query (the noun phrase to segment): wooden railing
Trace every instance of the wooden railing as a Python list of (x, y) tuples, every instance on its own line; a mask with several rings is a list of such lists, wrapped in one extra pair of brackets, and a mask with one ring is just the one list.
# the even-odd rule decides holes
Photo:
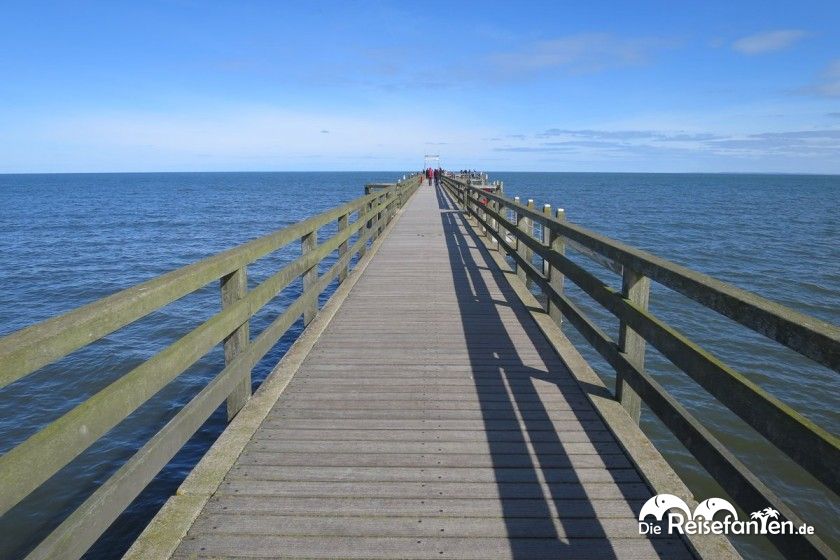
[[(0, 388), (7, 385), (219, 279), (221, 292), (221, 310), (201, 325), (51, 423), (0, 457), (0, 515), (3, 515), (219, 344), (224, 343), (225, 367), (159, 431), (31, 552), (27, 558), (79, 558), (121, 513), (226, 399), (229, 421), (244, 405), (251, 395), (251, 370), (301, 316), (307, 325), (318, 311), (318, 297), (336, 277), (340, 283), (347, 277), (354, 254), (364, 255), (368, 241), (376, 238), (400, 206), (419, 186), (419, 177), (411, 177), (401, 183), (367, 194), (346, 204), (260, 238), (163, 275), (70, 312), (0, 338)], [(302, 254), (248, 292), (247, 265), (299, 239)], [(249, 319), (299, 276), (303, 278), (303, 292), (255, 338), (249, 338)], [(337, 233), (318, 245), (318, 229), (337, 221)], [(318, 264), (337, 250), (337, 261), (319, 277)]]
[[(443, 184), (491, 246), (514, 260), (519, 277), (538, 286), (546, 297), (548, 311), (557, 321), (565, 317), (616, 371), (616, 397), (638, 423), (640, 403), (644, 402), (745, 512), (772, 506), (798, 527), (803, 521), (659, 383), (644, 368), (645, 342), (649, 344), (836, 494), (840, 485), (840, 440), (763, 389), (648, 311), (649, 283), (653, 280), (836, 371), (840, 368), (840, 328), (795, 311), (676, 264), (608, 238), (566, 221), (561, 210), (552, 217), (548, 204), (539, 212), (530, 200), (527, 205), (499, 194), (490, 193), (447, 176)], [(620, 320), (619, 342), (612, 340), (564, 294), (563, 279), (568, 279)], [(798, 559), (832, 555), (829, 546), (815, 535), (767, 536), (787, 556)], [(622, 291), (617, 291), (564, 255), (568, 245), (622, 275)], [(534, 224), (541, 224), (541, 239), (535, 238)], [(543, 267), (534, 266), (533, 254), (542, 258)]]

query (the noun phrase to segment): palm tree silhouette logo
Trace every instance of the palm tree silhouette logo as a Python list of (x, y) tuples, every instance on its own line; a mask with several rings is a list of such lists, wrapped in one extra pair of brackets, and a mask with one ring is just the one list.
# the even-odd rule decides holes
[(757, 519), (761, 521), (761, 532), (766, 532), (768, 519), (778, 519), (779, 515), (779, 512), (771, 507), (767, 507), (762, 510), (756, 511), (750, 514), (750, 519)]

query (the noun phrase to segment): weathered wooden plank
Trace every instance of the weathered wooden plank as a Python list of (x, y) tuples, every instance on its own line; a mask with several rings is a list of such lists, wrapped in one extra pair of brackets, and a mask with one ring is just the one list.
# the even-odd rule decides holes
[(351, 376), (328, 375), (316, 376), (311, 370), (306, 377), (297, 378), (289, 385), (289, 390), (302, 392), (311, 388), (312, 392), (351, 391), (357, 389), (368, 393), (381, 392), (409, 392), (428, 390), (441, 390), (446, 386), (451, 391), (455, 391), (454, 396), (472, 392), (491, 392), (507, 390), (525, 393), (529, 391), (546, 392), (558, 390), (570, 398), (574, 398), (582, 392), (574, 380), (558, 378), (542, 379), (533, 377), (507, 378), (497, 375), (496, 378), (466, 375), (460, 377), (442, 376), (432, 378), (418, 379), (416, 373), (413, 379), (407, 379), (391, 376), (367, 377), (364, 371), (357, 371), (355, 376)]
[[(250, 480), (303, 481), (333, 481), (337, 480), (382, 482), (393, 481), (487, 482), (505, 483), (510, 482), (534, 482), (538, 477), (532, 468), (493, 467), (455, 468), (411, 466), (407, 467), (311, 466), (285, 466), (281, 468), (266, 465), (238, 463), (229, 474), (228, 479), (246, 478)], [(571, 468), (550, 468), (540, 468), (539, 477), (550, 483), (600, 482), (605, 483), (642, 482), (635, 469)]]
[[(348, 228), (350, 212), (339, 216), (337, 224), (338, 231), (341, 232)], [(339, 283), (344, 282), (349, 273), (349, 261), (342, 269), (338, 276), (339, 280)], [(347, 253), (349, 246), (347, 241), (343, 241), (338, 248), (338, 253), (339, 257), (343, 257)]]
[(550, 395), (542, 397), (529, 391), (524, 395), (517, 394), (509, 395), (497, 392), (457, 395), (445, 395), (446, 398), (437, 398), (440, 392), (425, 388), (415, 392), (415, 398), (408, 392), (398, 394), (372, 391), (368, 394), (355, 397), (349, 395), (345, 398), (323, 398), (323, 393), (308, 394), (304, 391), (296, 391), (286, 395), (282, 406), (287, 409), (298, 408), (308, 408), (313, 409), (334, 407), (339, 404), (345, 409), (389, 409), (402, 407), (408, 409), (415, 408), (429, 410), (472, 410), (477, 409), (484, 410), (518, 408), (550, 408), (556, 410), (576, 410), (580, 409), (591, 410), (583, 398), (565, 398), (560, 395)]
[[(564, 278), (561, 272), (557, 269), (551, 266), (549, 261), (543, 259), (543, 274), (555, 290), (559, 293), (563, 293), (564, 289)], [(566, 245), (564, 237), (558, 235), (550, 229), (542, 227), (543, 237), (542, 242), (548, 247), (559, 254), (564, 255)], [(562, 315), (556, 305), (549, 299), (546, 303), (547, 311), (552, 318), (558, 325), (562, 323)], [(561, 208), (556, 208), (556, 221), (565, 221), (565, 210)], [(551, 204), (544, 204), (543, 209), (543, 213), (547, 216), (551, 216)]]
[(299, 466), (351, 466), (410, 467), (481, 468), (491, 467), (500, 468), (628, 468), (632, 465), (624, 455), (581, 455), (516, 453), (506, 454), (494, 454), (431, 453), (398, 454), (368, 453), (361, 449), (354, 453), (338, 453), (332, 452), (318, 453), (280, 452), (274, 453), (249, 450), (242, 455), (239, 462), (244, 465)]
[[(627, 267), (623, 272), (622, 281), (622, 296), (639, 309), (646, 310), (648, 306), (650, 290), (650, 280)], [(619, 348), (626, 358), (640, 370), (645, 370), (645, 339), (632, 329), (625, 321), (621, 321), (619, 328)], [(615, 396), (622, 404), (636, 423), (640, 422), (641, 404), (641, 398), (624, 381), (623, 377), (619, 374), (616, 379)]]
[(390, 378), (405, 377), (417, 379), (417, 376), (425, 372), (437, 372), (434, 381), (450, 378), (455, 379), (470, 378), (496, 380), (528, 380), (536, 378), (548, 380), (560, 384), (574, 381), (560, 375), (563, 371), (560, 367), (554, 372), (516, 364), (495, 364), (489, 363), (467, 364), (431, 364), (427, 365), (407, 364), (392, 365), (371, 363), (324, 364), (320, 363), (307, 374), (309, 378), (324, 377), (339, 379), (343, 377), (354, 378), (358, 377), (375, 376)]
[(448, 538), (495, 537), (505, 534), (513, 538), (616, 538), (643, 539), (638, 530), (638, 523), (628, 519), (611, 519), (564, 518), (560, 519), (448, 517), (369, 517), (347, 516), (292, 516), (263, 514), (246, 516), (226, 513), (209, 515), (199, 520), (194, 527), (196, 534), (208, 533), (246, 535), (307, 536), (313, 535), (357, 537), (377, 536), (382, 537), (438, 537), (442, 534)]
[[(304, 255), (315, 251), (317, 244), (317, 232), (313, 231), (301, 237), (301, 254)], [(302, 280), (303, 290), (306, 291), (314, 285), (318, 277), (317, 263), (305, 271), (302, 275)], [(304, 311), (303, 317), (304, 325), (308, 325), (312, 320), (317, 312), (317, 298), (309, 304)]]
[(645, 540), (632, 538), (624, 539), (576, 539), (564, 542), (555, 538), (451, 538), (443, 537), (418, 539), (414, 537), (402, 538), (297, 537), (217, 535), (205, 535), (199, 540), (186, 540), (174, 558), (195, 560), (224, 557), (241, 557), (245, 554), (250, 557), (265, 558), (317, 558), (380, 559), (391, 560), (395, 558), (434, 559), (444, 558), (471, 559), (554, 560), (561, 558), (572, 560), (600, 560), (607, 558), (630, 560), (661, 558), (679, 560), (692, 558), (680, 540), (670, 539)]
[(579, 417), (593, 417), (591, 408), (579, 401), (576, 406), (559, 399), (528, 399), (518, 400), (512, 397), (506, 400), (486, 400), (481, 399), (457, 400), (437, 400), (432, 396), (418, 395), (418, 399), (372, 399), (358, 400), (348, 399), (342, 402), (332, 399), (325, 400), (305, 399), (295, 400), (291, 395), (282, 402), (281, 414), (293, 411), (302, 411), (302, 415), (309, 411), (335, 410), (338, 406), (343, 411), (415, 411), (478, 411), (482, 412), (509, 411), (538, 411), (549, 410), (557, 412), (564, 411), (579, 411)]
[(281, 420), (269, 421), (264, 424), (264, 429), (305, 428), (337, 430), (350, 429), (365, 429), (388, 430), (396, 429), (417, 430), (450, 430), (454, 431), (465, 430), (509, 431), (525, 434), (543, 431), (560, 433), (569, 432), (580, 432), (589, 433), (608, 430), (601, 420), (554, 420), (544, 419), (525, 422), (517, 418), (501, 419), (375, 419), (368, 418), (354, 419), (339, 418), (335, 419), (285, 418)]
[(205, 511), (209, 513), (217, 513), (234, 511), (243, 514), (265, 513), (291, 515), (359, 515), (434, 516), (449, 517), (456, 516), (522, 518), (557, 518), (561, 516), (583, 518), (625, 518), (637, 516), (645, 500), (595, 500), (581, 499), (553, 500), (555, 508), (548, 508), (545, 498), (533, 499), (478, 499), (418, 498), (412, 499), (363, 497), (326, 499), (321, 497), (308, 498), (288, 497), (281, 499), (258, 496), (226, 496), (215, 496), (208, 501)]
[[(389, 454), (393, 453), (406, 454), (429, 453), (464, 454), (491, 454), (495, 456), (505, 454), (521, 454), (527, 450), (525, 441), (487, 442), (404, 441), (351, 440), (347, 441), (337, 439), (304, 441), (296, 440), (285, 441), (274, 438), (254, 440), (246, 452), (285, 453), (344, 453)], [(607, 455), (624, 454), (619, 446), (613, 442), (594, 444), (590, 442), (573, 443), (545, 442), (536, 442), (540, 457), (554, 454), (565, 455)]]
[(302, 429), (290, 428), (285, 422), (283, 428), (275, 429), (265, 425), (260, 431), (255, 441), (262, 439), (288, 441), (324, 441), (339, 438), (344, 442), (359, 441), (419, 441), (452, 442), (474, 441), (489, 442), (517, 441), (575, 443), (593, 443), (604, 442), (613, 443), (613, 437), (609, 431), (583, 430), (570, 431), (514, 429), (504, 430), (480, 430), (402, 429), (356, 429), (346, 426), (337, 433), (340, 424), (334, 424), (332, 429)]
[[(229, 307), (247, 296), (247, 269), (243, 267), (220, 279), (221, 300), (223, 309)], [(229, 365), (246, 347), (249, 341), (249, 321), (247, 320), (224, 339), (225, 364)], [(227, 417), (229, 422), (238, 413), (250, 397), (251, 393), (251, 376), (249, 371), (227, 398)]]
[(403, 409), (381, 410), (326, 409), (312, 410), (289, 409), (284, 408), (272, 413), (269, 421), (276, 420), (282, 424), (281, 420), (289, 418), (314, 419), (386, 419), (390, 420), (411, 419), (443, 420), (454, 419), (481, 420), (511, 420), (518, 419), (521, 414), (528, 422), (532, 419), (543, 420), (589, 420), (596, 421), (597, 415), (591, 411), (582, 411), (544, 410), (531, 411), (522, 409), (514, 410), (409, 410)]
[(554, 500), (566, 499), (591, 500), (609, 499), (614, 500), (630, 499), (643, 501), (652, 495), (646, 485), (639, 483), (616, 484), (610, 483), (556, 483), (546, 484), (541, 482), (513, 483), (390, 482), (322, 481), (313, 482), (293, 481), (269, 481), (240, 478), (225, 482), (220, 486), (218, 495), (247, 496), (350, 498), (371, 497), (401, 499), (429, 498), (468, 499), (504, 499), (514, 497), (521, 499), (538, 499), (549, 496)]

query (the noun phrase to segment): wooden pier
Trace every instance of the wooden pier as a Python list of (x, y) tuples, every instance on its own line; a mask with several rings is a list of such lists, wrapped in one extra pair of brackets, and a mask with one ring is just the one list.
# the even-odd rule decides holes
[[(727, 477), (721, 486), (745, 508), (771, 503), (789, 519), (799, 519), (643, 371), (646, 339), (705, 386), (708, 377), (709, 390), (749, 422), (748, 406), (760, 410), (764, 423), (756, 429), (834, 491), (838, 440), (743, 379), (646, 313), (648, 280), (679, 283), (690, 296), (836, 370), (838, 329), (794, 312), (573, 226), (556, 215), (449, 178), (437, 189), (412, 177), (394, 186), (378, 186), (350, 204), (200, 263), (128, 296), (115, 295), (109, 305), (89, 307), (0, 339), (0, 387), (220, 277), (224, 307), (194, 339), (115, 389), (95, 397), (102, 409), (73, 410), (0, 459), (2, 514), (132, 411), (210, 347), (224, 340), (227, 366), (211, 384), (30, 554), (29, 558), (79, 557), (225, 398), (232, 423), (126, 554), (126, 558), (737, 558), (735, 548), (722, 536), (639, 535), (638, 517), (642, 504), (654, 494), (675, 494), (696, 507), (692, 494), (638, 427), (639, 402), (645, 402), (714, 475)], [(621, 340), (616, 344), (590, 324), (563, 294), (563, 281), (575, 281), (622, 319)], [(308, 327), (256, 393), (250, 397), (250, 368), (301, 314)], [(250, 340), (247, 319), (296, 276), (304, 277), (304, 294), (264, 332)], [(302, 241), (301, 257), (253, 290), (246, 290), (246, 264), (297, 238)], [(607, 388), (562, 333), (561, 320), (579, 329), (620, 373), (617, 397)], [(624, 293), (613, 293), (563, 259), (566, 240), (624, 274)], [(832, 556), (831, 548), (816, 535), (773, 540), (785, 556)], [(341, 284), (321, 311), (316, 297), (335, 278)], [(316, 244), (318, 228), (337, 219), (338, 234)], [(339, 261), (319, 277), (316, 264), (335, 250)], [(66, 452), (44, 453), (49, 436), (67, 444)], [(536, 282), (548, 299), (539, 304), (525, 284)], [(361, 256), (351, 272), (351, 257)]]

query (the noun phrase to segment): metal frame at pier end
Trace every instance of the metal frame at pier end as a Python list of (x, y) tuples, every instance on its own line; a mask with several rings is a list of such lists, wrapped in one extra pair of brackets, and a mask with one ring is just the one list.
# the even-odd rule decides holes
[[(251, 396), (251, 370), (302, 315), (308, 324), (318, 311), (318, 297), (335, 280), (346, 281), (354, 255), (360, 255), (421, 183), (418, 175), (405, 180), (278, 231), (158, 277), (75, 310), (0, 338), (0, 388), (15, 382), (41, 368), (217, 280), (220, 284), (222, 309), (198, 327), (55, 420), (0, 457), (0, 516), (6, 513), (216, 346), (224, 343), (225, 367), (182, 409), (32, 551), (26, 558), (80, 558), (223, 402), (228, 402), (228, 419), (234, 418)], [(253, 262), (296, 241), (302, 241), (301, 255), (249, 291), (247, 287), (247, 266)], [(249, 339), (249, 319), (298, 277), (304, 277), (304, 291), (256, 337)], [(337, 221), (337, 233), (317, 244), (318, 229)], [(337, 258), (328, 270), (318, 275), (318, 264), (337, 252)]]
[[(643, 401), (679, 439), (742, 509), (749, 511), (771, 506), (798, 527), (804, 522), (657, 381), (644, 371), (644, 349), (647, 342), (835, 494), (840, 493), (840, 440), (763, 389), (648, 311), (649, 281), (655, 281), (834, 370), (840, 372), (840, 328), (818, 320), (640, 250), (628, 246), (551, 215), (508, 197), (492, 193), (450, 177), (444, 177), (444, 186), (475, 224), (473, 230), (514, 262), (519, 276), (538, 286), (546, 298), (549, 311), (556, 305), (555, 321), (561, 318), (571, 323), (617, 372), (616, 396), (638, 423), (639, 406)], [(564, 292), (557, 275), (570, 281), (620, 320), (620, 341), (614, 342)], [(771, 542), (789, 558), (833, 557), (830, 546), (815, 535), (767, 535)], [(575, 249), (622, 276), (622, 291), (615, 290), (564, 255), (564, 248)], [(525, 219), (541, 225), (542, 237), (537, 240), (531, 227), (521, 226)], [(542, 266), (534, 266), (533, 255), (542, 259)], [(512, 209), (515, 219), (507, 217)]]

